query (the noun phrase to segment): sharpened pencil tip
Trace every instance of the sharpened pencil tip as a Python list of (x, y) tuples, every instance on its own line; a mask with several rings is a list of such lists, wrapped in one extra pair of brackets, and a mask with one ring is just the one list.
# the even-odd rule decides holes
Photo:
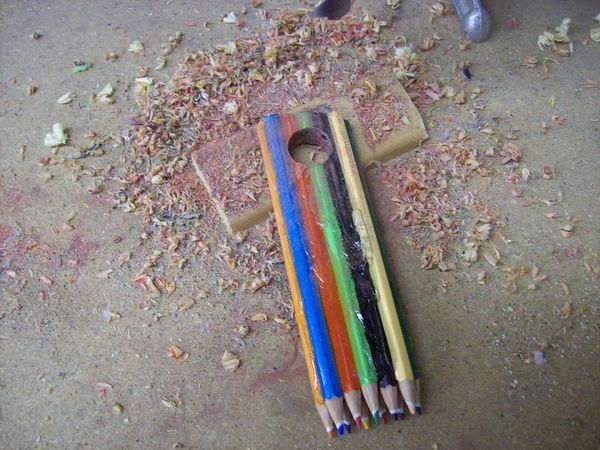
[(360, 416), (359, 416), (355, 418), (355, 422), (357, 426), (357, 429), (360, 430), (362, 426), (362, 421)]
[(393, 421), (398, 421), (399, 417), (399, 414), (397, 413), (392, 413), (392, 417)]
[(416, 405), (415, 408), (418, 415), (421, 415), (422, 413), (422, 407), (420, 405)]
[(363, 426), (365, 430), (369, 430), (369, 420), (370, 419), (366, 418), (361, 421), (362, 425)]
[(380, 423), (380, 416), (379, 411), (376, 411), (373, 415), (373, 417), (375, 425), (379, 425)]
[(344, 423), (347, 434), (351, 434), (351, 427), (350, 423)]
[(383, 423), (383, 424), (387, 424), (388, 422), (388, 418), (387, 413), (383, 412), (381, 412), (380, 416)]
[(337, 427), (338, 435), (340, 435), (340, 436), (344, 434), (344, 429), (343, 424), (341, 424)]
[(333, 430), (329, 430), (331, 431), (327, 431), (327, 434), (330, 439), (333, 439), (334, 435)]

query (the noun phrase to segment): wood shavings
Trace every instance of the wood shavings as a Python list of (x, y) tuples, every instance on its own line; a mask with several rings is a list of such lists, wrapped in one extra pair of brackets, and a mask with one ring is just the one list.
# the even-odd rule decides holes
[(103, 56), (105, 61), (115, 62), (118, 58), (118, 54), (114, 53), (116, 52), (106, 51)]
[(27, 95), (30, 96), (34, 95), (37, 91), (37, 86), (33, 85), (29, 85), (27, 88)]
[(258, 322), (265, 322), (268, 320), (268, 316), (266, 314), (262, 313), (259, 313), (252, 315), (250, 318), (251, 321)]
[(96, 274), (96, 278), (101, 279), (107, 279), (109, 275), (109, 274), (113, 272), (113, 269), (106, 269), (106, 270), (99, 272)]
[(484, 258), (488, 261), (488, 263), (495, 267), (497, 266), (500, 260), (500, 254), (498, 250), (494, 245), (492, 249), (486, 250), (483, 254)]
[(447, 4), (441, 1), (437, 1), (431, 5), (429, 9), (430, 13), (429, 21), (432, 22), (436, 19), (444, 15), (451, 14), (451, 10)]
[(67, 104), (71, 102), (76, 98), (76, 94), (72, 91), (69, 91), (60, 97), (57, 101), (58, 104)]
[(118, 414), (122, 414), (124, 410), (124, 408), (121, 404), (117, 403), (113, 403), (113, 410)]
[(568, 224), (564, 224), (560, 229), (560, 231), (562, 235), (565, 239), (567, 239), (571, 237), (574, 229), (574, 225), (570, 223), (566, 223)]
[(472, 44), (471, 41), (461, 41), (459, 44), (459, 50), (461, 51), (465, 51), (470, 49)]
[(166, 397), (162, 396), (161, 395), (160, 400), (162, 405), (168, 408), (177, 408), (182, 406), (184, 402), (180, 399), (170, 399)]
[(188, 360), (189, 358), (189, 353), (186, 352), (179, 347), (174, 345), (170, 345), (167, 349), (169, 356), (177, 362), (182, 363)]
[(485, 285), (487, 282), (489, 277), (487, 273), (483, 270), (478, 272), (477, 277), (478, 284), (483, 285)]
[(521, 152), (518, 146), (512, 143), (508, 142), (503, 144), (500, 154), (501, 158), (501, 163), (506, 164), (510, 162), (519, 162), (521, 158)]
[(236, 24), (238, 19), (234, 12), (229, 12), (223, 17), (222, 22), (226, 24)]
[(261, 289), (267, 285), (267, 282), (263, 280), (258, 277), (254, 277), (251, 279), (243, 282), (241, 287), (242, 291), (248, 291), (252, 293), (254, 293)]
[(155, 71), (159, 71), (163, 70), (166, 66), (167, 65), (167, 61), (165, 57), (163, 56), (159, 56), (156, 61), (158, 62), (154, 68)]
[(128, 46), (128, 51), (135, 54), (138, 54), (142, 53), (145, 49), (143, 43), (139, 40), (135, 40)]
[(562, 56), (567, 56), (571, 53), (569, 45), (570, 40), (567, 34), (569, 30), (571, 20), (569, 18), (565, 18), (559, 26), (555, 29), (557, 33), (553, 33), (546, 31), (539, 35), (537, 41), (538, 47), (543, 51), (548, 48)]
[(425, 37), (420, 47), (422, 51), (427, 51), (433, 48), (436, 42), (433, 38), (429, 37)]
[(233, 372), (240, 366), (240, 361), (236, 354), (226, 349), (221, 359), (221, 364), (225, 371), (229, 372)]
[(523, 60), (522, 65), (530, 69), (534, 69), (540, 61), (538, 57), (534, 55), (530, 56), (526, 56)]
[(53, 124), (52, 129), (52, 133), (46, 134), (44, 141), (44, 145), (47, 147), (55, 147), (66, 144), (68, 137), (63, 126), (60, 122), (58, 122)]
[(193, 307), (196, 303), (194, 299), (189, 297), (185, 297), (178, 302), (178, 311), (184, 311), (189, 309)]
[(114, 99), (112, 97), (114, 90), (111, 84), (107, 83), (96, 95), (95, 93), (95, 100), (100, 103), (105, 104), (110, 104), (114, 103)]
[(110, 310), (109, 308), (104, 308), (102, 311), (102, 316), (104, 321), (108, 323), (109, 323), (122, 317), (121, 316), (120, 314)]
[(40, 275), (39, 278), (40, 281), (45, 284), (49, 285), (53, 285), (54, 283), (54, 281), (52, 279), (45, 275)]

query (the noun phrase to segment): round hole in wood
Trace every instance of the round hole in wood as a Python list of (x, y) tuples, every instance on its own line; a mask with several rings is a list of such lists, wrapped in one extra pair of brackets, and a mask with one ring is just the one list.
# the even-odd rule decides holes
[(297, 162), (307, 166), (320, 165), (326, 161), (332, 153), (333, 147), (329, 138), (325, 132), (318, 128), (307, 128), (296, 131), (291, 137), (288, 142), (288, 151), (291, 157)]

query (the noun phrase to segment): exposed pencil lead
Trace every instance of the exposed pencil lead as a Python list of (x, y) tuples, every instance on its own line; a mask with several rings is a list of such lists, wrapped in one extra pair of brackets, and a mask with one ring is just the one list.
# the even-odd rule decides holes
[(415, 408), (418, 415), (421, 415), (422, 413), (422, 409), (421, 405), (416, 405)]
[(348, 424), (345, 424), (345, 426), (347, 434), (351, 434), (351, 427), (350, 423), (346, 423)]
[(354, 418), (355, 422), (357, 426), (357, 429), (360, 430), (362, 426), (362, 421), (360, 416), (358, 416)]
[(380, 415), (381, 419), (384, 425), (388, 423), (388, 418), (387, 413), (382, 411)]
[(344, 428), (343, 424), (339, 424), (341, 425), (337, 426), (338, 435), (340, 435), (340, 436), (344, 434)]

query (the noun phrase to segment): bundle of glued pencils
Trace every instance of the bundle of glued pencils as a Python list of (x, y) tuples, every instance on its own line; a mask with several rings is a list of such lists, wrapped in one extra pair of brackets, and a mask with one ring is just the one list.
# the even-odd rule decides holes
[[(268, 115), (257, 127), (275, 213), (296, 317), (315, 405), (329, 436), (352, 432), (347, 410), (358, 428), (369, 428), (370, 416), (375, 424), (404, 417), (404, 403), (412, 415), (421, 413), (418, 376), (407, 333), (401, 318), (401, 309), (384, 258), (376, 227), (365, 192), (366, 187), (351, 143), (348, 126), (339, 113), (306, 112), (292, 115)], [(304, 146), (318, 148), (320, 152), (312, 151), (306, 163), (297, 162), (289, 152)], [(318, 154), (324, 156), (322, 162), (314, 158)]]

